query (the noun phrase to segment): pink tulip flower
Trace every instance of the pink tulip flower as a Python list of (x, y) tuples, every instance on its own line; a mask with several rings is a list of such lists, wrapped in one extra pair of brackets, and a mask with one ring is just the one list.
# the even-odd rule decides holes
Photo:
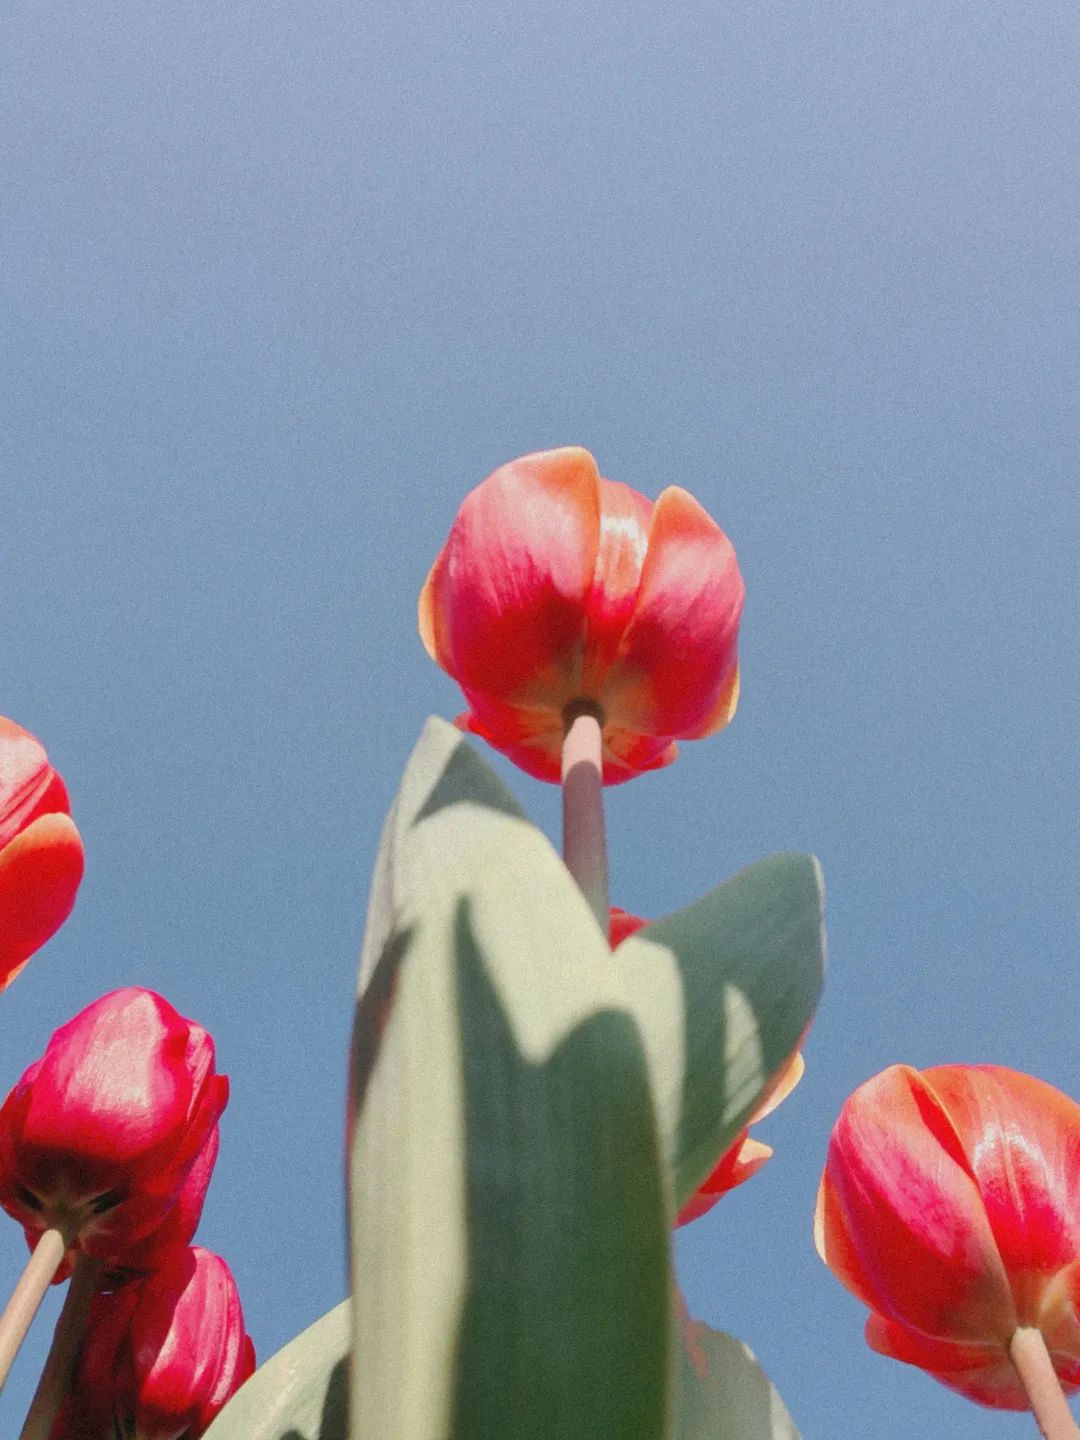
[(602, 727), (604, 784), (617, 783), (673, 762), (679, 739), (704, 738), (725, 726), (734, 714), (738, 693), (737, 639), (744, 589), (731, 542), (691, 495), (677, 486), (666, 489), (655, 504), (627, 486), (601, 478), (592, 455), (577, 447), (531, 454), (499, 468), (466, 497), (419, 597), (419, 631), (430, 656), (460, 684), (469, 707), (456, 723), (482, 737), (533, 776), (558, 783), (566, 709), (582, 702), (596, 708)]
[(1080, 1387), (1080, 1106), (1043, 1081), (997, 1066), (952, 1064), (920, 1070), (895, 1065), (864, 1083), (847, 1099), (831, 1137), (817, 1204), (815, 1235), (818, 1251), (840, 1281), (871, 1310), (865, 1333), (873, 1350), (924, 1369), (942, 1384), (986, 1406), (1022, 1410), (1030, 1401), (1009, 1352), (1018, 1332), (1040, 1332), (1059, 1382), (1070, 1393)]
[[(24, 1225), (31, 1245), (44, 1229), (61, 1229), (69, 1237), (68, 1262), (56, 1276), (63, 1279), (78, 1249), (103, 1261), (111, 1268), (122, 1268), (136, 1245), (144, 1264), (148, 1253), (144, 1244), (182, 1199), (185, 1225), (197, 1221), (213, 1160), (213, 1133), (228, 1096), (228, 1078), (215, 1072), (213, 1040), (202, 1027), (181, 1017), (163, 998), (145, 989), (127, 988), (103, 996), (54, 1033), (42, 1057), (28, 1068), (0, 1109), (0, 1205)], [(198, 1194), (184, 1190), (194, 1169)]]

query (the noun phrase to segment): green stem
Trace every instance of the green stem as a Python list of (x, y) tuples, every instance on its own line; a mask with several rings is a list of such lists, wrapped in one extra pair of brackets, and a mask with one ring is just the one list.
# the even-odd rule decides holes
[(61, 1228), (51, 1228), (42, 1233), (0, 1319), (0, 1389), (2, 1389), (17, 1353), (23, 1342), (34, 1317), (65, 1255), (69, 1238)]
[(565, 727), (562, 756), (563, 830), (563, 855), (565, 864), (587, 900), (606, 939), (609, 928), (608, 868), (603, 803), (602, 760), (602, 716), (597, 706), (581, 702), (567, 708), (564, 719)]
[(1044, 1440), (1078, 1440), (1080, 1430), (1073, 1418), (1040, 1330), (1032, 1327), (1021, 1327), (1015, 1331), (1009, 1343), (1008, 1350)]
[(99, 1287), (104, 1266), (102, 1262), (80, 1252), (76, 1260), (70, 1285), (54, 1334), (52, 1345), (18, 1440), (48, 1440), (58, 1411), (70, 1388), (75, 1361), (84, 1337), (91, 1299)]

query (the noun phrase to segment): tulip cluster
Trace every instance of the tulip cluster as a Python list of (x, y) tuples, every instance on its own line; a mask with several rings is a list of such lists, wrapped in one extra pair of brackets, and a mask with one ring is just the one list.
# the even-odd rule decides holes
[(189, 1244), (198, 1223), (218, 1150), (218, 1120), (228, 1098), (228, 1080), (216, 1072), (213, 1043), (208, 1033), (149, 990), (130, 988), (104, 995), (55, 1032), (41, 1058), (27, 1069), (0, 1110), (0, 1205), (22, 1224), (32, 1250), (48, 1232), (62, 1235), (65, 1250), (55, 1280), (92, 1261), (108, 1292), (94, 1295), (70, 1394), (57, 1419), (54, 1440), (107, 1440), (115, 1434), (136, 1434), (143, 1440), (197, 1437), (255, 1366), (232, 1276), (223, 1260)]
[[(129, 987), (103, 996), (54, 1032), (42, 1056), (27, 1068), (0, 1109), (0, 1205), (22, 1225), (32, 1252), (56, 1251), (32, 1273), (40, 1286), (75, 1275), (91, 1292), (85, 1337), (76, 1347), (75, 1375), (61, 1375), (57, 1393), (38, 1392), (35, 1434), (56, 1414), (53, 1440), (110, 1440), (117, 1435), (137, 1435), (142, 1440), (196, 1440), (255, 1365), (232, 1275), (222, 1259), (192, 1245), (219, 1147), (218, 1121), (228, 1099), (228, 1079), (216, 1071), (214, 1044), (206, 1030), (149, 990)], [(83, 865), (82, 843), (69, 814), (67, 790), (34, 737), (10, 721), (0, 720), (0, 961), (5, 984), (62, 923), (72, 908)], [(5, 1369), (18, 1341), (4, 1336)]]
[[(467, 706), (457, 722), (537, 779), (563, 783), (564, 860), (613, 951), (649, 922), (609, 905), (602, 789), (672, 764), (681, 741), (711, 736), (731, 721), (739, 694), (738, 632), (745, 592), (731, 542), (691, 495), (672, 486), (655, 501), (601, 475), (587, 450), (568, 448), (527, 455), (496, 470), (466, 497), (419, 596), (419, 631), (430, 656), (459, 683)], [(83, 1287), (82, 1331), (58, 1344), (23, 1433), (55, 1440), (197, 1440), (256, 1366), (230, 1267), (193, 1241), (219, 1150), (219, 1122), (230, 1094), (209, 1033), (150, 990), (125, 987), (95, 1001), (58, 1029), (0, 1106), (0, 1206), (23, 1227), (39, 1292), (64, 1280)], [(923, 1369), (947, 1387), (988, 1407), (1034, 1410), (1046, 1440), (1079, 1440), (1064, 1395), (1080, 1390), (1080, 1106), (1040, 1080), (992, 1065), (942, 1065), (923, 1071), (895, 1065), (856, 1089), (833, 1129), (817, 1202), (814, 1239), (822, 1259), (868, 1311), (866, 1338), (875, 1351)], [(64, 783), (33, 734), (0, 717), (0, 990), (71, 914), (85, 856)], [(671, 1223), (688, 1224), (761, 1169), (773, 1151), (749, 1131), (793, 1091), (805, 1068), (797, 1047), (771, 1077), (760, 1103)], [(23, 1294), (0, 1319), (0, 1385), (17, 1346), (12, 1327), (29, 1323), (41, 1293), (29, 1307)], [(709, 1366), (684, 1307), (680, 1325), (693, 1364)], [(790, 1030), (774, 1054), (795, 1044)]]

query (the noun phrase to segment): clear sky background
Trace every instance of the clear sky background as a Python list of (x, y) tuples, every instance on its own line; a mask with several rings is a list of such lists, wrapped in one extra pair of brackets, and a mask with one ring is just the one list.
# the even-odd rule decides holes
[[(677, 1238), (679, 1271), (694, 1313), (752, 1344), (809, 1440), (1035, 1436), (1031, 1417), (989, 1414), (864, 1346), (863, 1313), (815, 1257), (810, 1218), (829, 1129), (847, 1093), (886, 1064), (990, 1060), (1034, 1072), (1080, 1098), (1078, 763), (1080, 18), (1071, 2), (692, 0), (688, 3), (276, 0), (101, 0), (90, 7), (13, 1), (3, 22), (0, 517), (0, 710), (39, 734), (69, 783), (89, 862), (75, 916), (0, 1000), (0, 1085), (10, 1086), (57, 1025), (105, 990), (144, 983), (211, 1028), (234, 1090), (199, 1239), (230, 1260), (262, 1358), (344, 1295), (342, 1156), (345, 1055), (368, 879), (382, 818), (425, 715), (458, 710), (457, 690), (426, 658), (415, 633), (415, 597), (463, 494), (499, 463), (537, 447), (583, 443), (608, 474), (654, 496), (669, 482), (688, 486), (733, 537), (747, 583), (743, 700), (730, 731), (685, 749), (676, 767), (608, 793), (614, 900), (659, 916), (767, 852), (804, 847), (821, 857), (829, 889), (830, 974), (799, 1091), (759, 1132), (778, 1152), (762, 1174)], [(46, 1327), (0, 1401), (0, 1433), (15, 1433)], [(498, 764), (548, 834), (557, 834), (557, 794)], [(17, 1226), (0, 1225), (0, 1273), (13, 1281), (24, 1254)]]

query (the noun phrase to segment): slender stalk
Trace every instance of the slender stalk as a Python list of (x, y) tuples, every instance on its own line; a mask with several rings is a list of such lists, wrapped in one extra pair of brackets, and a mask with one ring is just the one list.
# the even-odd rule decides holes
[(1015, 1331), (1009, 1344), (1009, 1354), (1027, 1396), (1041, 1434), (1045, 1440), (1078, 1440), (1080, 1430), (1072, 1416), (1040, 1330), (1032, 1327), (1021, 1327)]
[(51, 1228), (42, 1233), (0, 1319), (0, 1390), (5, 1382), (15, 1357), (50, 1284), (64, 1257), (69, 1238), (61, 1228)]
[(608, 868), (603, 803), (602, 764), (602, 716), (597, 707), (587, 702), (581, 702), (567, 708), (564, 718), (565, 728), (562, 757), (563, 829), (563, 854), (565, 863), (592, 909), (606, 938), (608, 932), (609, 918)]
[(76, 1261), (68, 1291), (55, 1331), (51, 1348), (18, 1440), (48, 1440), (57, 1413), (70, 1387), (75, 1360), (84, 1337), (91, 1298), (98, 1288), (104, 1267), (102, 1262), (80, 1253)]

